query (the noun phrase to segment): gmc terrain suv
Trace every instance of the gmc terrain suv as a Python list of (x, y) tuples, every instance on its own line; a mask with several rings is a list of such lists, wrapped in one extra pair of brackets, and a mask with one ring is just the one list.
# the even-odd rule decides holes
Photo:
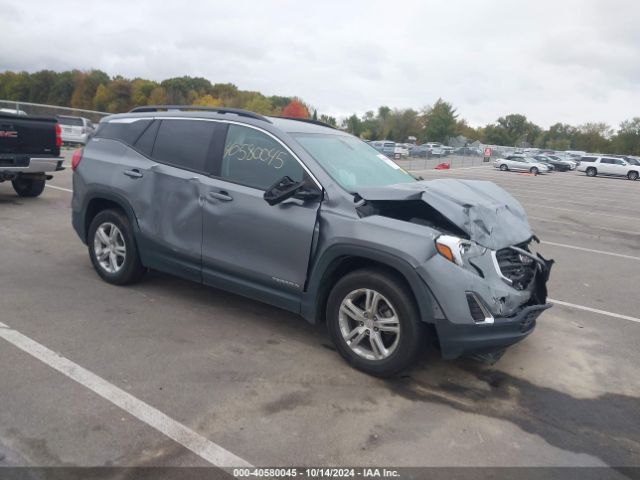
[(420, 182), (378, 151), (353, 136), (314, 121), (269, 117), (242, 110), (164, 106), (137, 108), (128, 113), (105, 117), (85, 148), (74, 156), (72, 215), (75, 230), (87, 247), (96, 272), (106, 281), (120, 286), (138, 280), (147, 269), (156, 269), (265, 302), (299, 314), (311, 322), (325, 322), (338, 351), (353, 366), (374, 375), (389, 376), (409, 366), (428, 343), (437, 342), (445, 359), (471, 354), (494, 360), (510, 345), (526, 337), (533, 330), (538, 316), (548, 307), (546, 285), (552, 263), (530, 250), (533, 234), (520, 203), (492, 182), (446, 179)]

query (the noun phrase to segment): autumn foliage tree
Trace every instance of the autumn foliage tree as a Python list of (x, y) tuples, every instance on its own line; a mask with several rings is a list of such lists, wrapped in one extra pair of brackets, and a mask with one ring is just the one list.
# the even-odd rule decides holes
[(298, 99), (294, 97), (289, 104), (285, 106), (282, 110), (282, 116), (286, 117), (299, 118), (310, 118), (309, 112), (306, 106)]

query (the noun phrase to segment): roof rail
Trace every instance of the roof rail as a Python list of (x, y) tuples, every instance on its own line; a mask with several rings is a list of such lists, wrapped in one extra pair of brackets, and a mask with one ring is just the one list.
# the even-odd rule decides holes
[(298, 121), (313, 124), (330, 128), (334, 129), (338, 129), (337, 128), (327, 123), (317, 120), (305, 118), (292, 117), (283, 116), (279, 116), (274, 118), (280, 118), (284, 119)]
[(246, 110), (233, 108), (219, 107), (209, 107), (186, 105), (152, 105), (148, 106), (135, 107), (128, 113), (158, 112), (159, 111), (208, 111), (223, 114), (233, 114), (264, 121), (269, 123), (273, 123), (269, 119), (259, 114)]

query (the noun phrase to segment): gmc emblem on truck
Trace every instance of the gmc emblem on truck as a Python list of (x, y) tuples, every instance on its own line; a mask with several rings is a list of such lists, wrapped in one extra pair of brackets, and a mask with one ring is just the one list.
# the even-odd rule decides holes
[(7, 130), (0, 130), (0, 138), (18, 138), (18, 133), (17, 131)]

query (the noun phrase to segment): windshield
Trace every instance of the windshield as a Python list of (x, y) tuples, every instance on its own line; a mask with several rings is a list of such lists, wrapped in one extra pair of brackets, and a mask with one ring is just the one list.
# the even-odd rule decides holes
[(358, 187), (377, 187), (416, 181), (413, 177), (388, 158), (363, 141), (351, 136), (327, 134), (292, 134), (302, 146), (340, 186), (354, 194)]

